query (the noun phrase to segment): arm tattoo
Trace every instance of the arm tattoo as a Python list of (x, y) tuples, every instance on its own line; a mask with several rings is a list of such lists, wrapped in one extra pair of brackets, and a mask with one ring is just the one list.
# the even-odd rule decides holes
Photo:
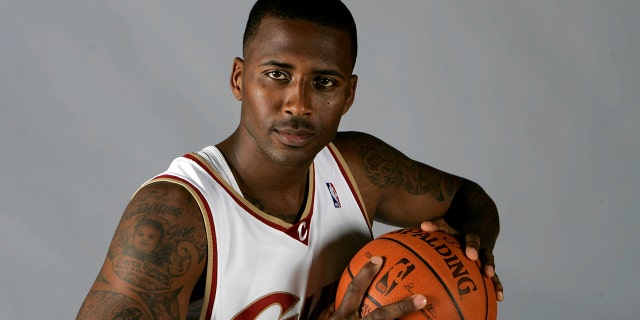
[(147, 304), (151, 310), (154, 315), (154, 319), (164, 319), (162, 315), (168, 315), (170, 319), (179, 319), (180, 317), (179, 307), (177, 299), (178, 294), (180, 293), (181, 289), (179, 289), (174, 291), (165, 293), (154, 293), (138, 292), (138, 294)]
[(363, 160), (366, 173), (369, 180), (378, 187), (382, 188), (395, 187), (404, 187), (406, 191), (414, 195), (429, 193), (436, 199), (440, 201), (445, 201), (445, 196), (451, 196), (454, 191), (454, 183), (452, 177), (444, 173), (420, 163), (411, 160), (398, 151), (387, 145), (382, 142), (376, 141), (371, 138), (360, 137), (356, 140), (359, 146), (359, 153)]
[(98, 282), (99, 282), (109, 285), (107, 284), (111, 284), (109, 282), (102, 272), (103, 271), (101, 271), (95, 281)]
[(106, 291), (90, 291), (82, 306), (76, 319), (88, 319), (98, 317), (102, 319), (118, 320), (122, 319), (133, 320), (148, 320), (155, 319), (152, 315), (148, 313), (144, 307), (133, 299), (123, 294)]
[(183, 288), (181, 277), (187, 275), (197, 265), (203, 264), (207, 253), (207, 243), (203, 220), (198, 205), (188, 191), (171, 184), (158, 182), (141, 189), (127, 206), (115, 234), (107, 255), (107, 261), (97, 278), (94, 287), (89, 293), (78, 314), (77, 319), (168, 319), (179, 319), (181, 313), (178, 297)]
[(179, 319), (180, 315), (177, 297), (181, 289), (170, 292), (162, 293), (154, 293), (136, 292), (140, 298), (146, 302), (146, 307), (127, 295), (115, 292), (91, 290), (81, 308), (77, 318), (82, 319), (96, 317), (101, 319), (122, 320), (172, 319)]
[(109, 252), (108, 258), (112, 261), (113, 271), (117, 276), (129, 283), (143, 290), (166, 290), (170, 288), (174, 278), (184, 275), (196, 261), (200, 263), (206, 257), (206, 237), (203, 232), (196, 233), (196, 228), (203, 228), (202, 219), (198, 212), (196, 202), (189, 196), (190, 202), (185, 204), (185, 195), (167, 191), (167, 188), (156, 187), (148, 191), (142, 191), (130, 205), (125, 212), (120, 226), (114, 238), (114, 244)]

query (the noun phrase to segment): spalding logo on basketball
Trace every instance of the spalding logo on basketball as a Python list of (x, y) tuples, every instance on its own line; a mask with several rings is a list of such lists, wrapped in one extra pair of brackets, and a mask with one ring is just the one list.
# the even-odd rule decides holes
[(443, 319), (489, 320), (497, 318), (497, 303), (492, 281), (482, 275), (479, 263), (466, 258), (460, 244), (454, 237), (442, 232), (425, 232), (419, 229), (401, 229), (380, 236), (367, 244), (355, 255), (341, 277), (336, 296), (336, 309), (340, 303), (348, 285), (362, 267), (373, 256), (380, 256), (384, 258), (384, 264), (372, 283), (361, 307), (362, 316), (381, 306), (396, 302), (411, 295), (420, 293), (426, 296), (428, 302), (426, 308), (400, 319), (406, 320)]

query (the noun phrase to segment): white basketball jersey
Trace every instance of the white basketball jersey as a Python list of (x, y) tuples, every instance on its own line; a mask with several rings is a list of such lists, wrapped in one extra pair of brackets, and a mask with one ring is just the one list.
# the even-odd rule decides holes
[(189, 190), (200, 205), (207, 230), (208, 242), (207, 285), (201, 319), (282, 319), (287, 320), (315, 318), (333, 299), (337, 283), (344, 269), (352, 257), (364, 244), (372, 239), (371, 228), (360, 196), (351, 174), (334, 145), (330, 144), (317, 155), (309, 171), (309, 188), (306, 205), (299, 221), (293, 225), (264, 213), (242, 197), (233, 176), (220, 152), (214, 147), (208, 147), (197, 153), (188, 154), (174, 160), (166, 172), (149, 181), (168, 181), (180, 184)]

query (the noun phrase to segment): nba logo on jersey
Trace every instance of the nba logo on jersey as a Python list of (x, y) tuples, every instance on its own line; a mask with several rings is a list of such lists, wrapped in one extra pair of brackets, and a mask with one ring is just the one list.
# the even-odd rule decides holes
[(326, 184), (332, 197), (335, 209), (336, 208), (340, 208), (341, 206), (341, 204), (336, 190), (334, 186), (331, 182), (327, 182)]

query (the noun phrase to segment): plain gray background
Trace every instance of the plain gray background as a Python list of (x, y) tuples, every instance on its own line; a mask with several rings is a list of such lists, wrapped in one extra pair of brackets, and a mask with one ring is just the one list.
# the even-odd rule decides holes
[[(640, 313), (638, 209), (640, 205), (640, 2), (619, 0), (529, 1), (499, 0), (465, 1), (396, 1), (347, 0), (359, 27), (360, 51), (356, 71), (360, 78), (355, 104), (342, 122), (341, 129), (373, 133), (415, 159), (478, 182), (493, 196), (501, 212), (502, 230), (495, 252), (498, 272), (504, 284), (506, 301), (499, 304), (499, 319), (633, 319)], [(241, 37), (252, 0), (206, 1), (58, 1), (0, 0), (0, 214), (0, 319), (73, 319), (98, 271), (122, 211), (132, 193), (142, 182), (165, 169), (174, 157), (221, 141), (237, 126), (239, 107), (227, 87), (233, 57), (241, 54)], [(389, 230), (378, 224), (376, 232)]]

